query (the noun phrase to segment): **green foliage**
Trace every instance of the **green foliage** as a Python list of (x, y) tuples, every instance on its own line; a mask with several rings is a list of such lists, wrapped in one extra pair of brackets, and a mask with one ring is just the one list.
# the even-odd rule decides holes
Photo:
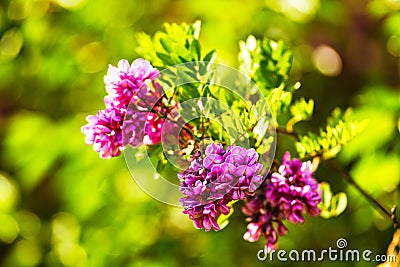
[(161, 69), (186, 62), (197, 61), (206, 61), (213, 62), (215, 59), (215, 51), (211, 51), (203, 56), (202, 52), (202, 48), (199, 41), (199, 37), (201, 25), (201, 21), (197, 21), (192, 24), (183, 23), (179, 25), (175, 23), (170, 24), (166, 23), (164, 24), (165, 32), (157, 31), (152, 37), (144, 33), (137, 33), (136, 38), (138, 45), (137, 50), (138, 54), (149, 60), (157, 67)]
[(282, 40), (277, 42), (268, 39), (256, 40), (254, 36), (249, 36), (246, 41), (247, 42), (240, 41), (240, 51), (239, 56), (240, 70), (251, 78), (265, 95), (269, 93), (270, 90), (283, 87), (285, 86), (288, 79), (292, 63), (293, 57), (291, 52)]
[(272, 116), (274, 117), (276, 124), (277, 122), (277, 127), (279, 124), (279, 119), (278, 121), (279, 115), (280, 115), (285, 111), (290, 104), (292, 100), (292, 94), (291, 92), (285, 91), (283, 86), (271, 90), (266, 97), (266, 100), (271, 110)]
[[(166, 23), (164, 25), (165, 31), (158, 31), (152, 36), (142, 33), (136, 34), (136, 39), (138, 44), (137, 49), (138, 54), (150, 61), (154, 66), (163, 71), (160, 80), (164, 82), (168, 88), (176, 88), (176, 90), (166, 90), (168, 95), (172, 98), (172, 94), (176, 94), (178, 102), (183, 102), (193, 98), (209, 96), (209, 87), (195, 83), (205, 80), (210, 80), (213, 76), (212, 71), (208, 69), (209, 65), (216, 60), (216, 53), (213, 49), (204, 55), (202, 51), (202, 47), (199, 41), (199, 37), (201, 28), (201, 22), (197, 21), (192, 24), (183, 23), (179, 25), (175, 23), (170, 24)], [(178, 64), (193, 62), (185, 65)]]
[(329, 184), (325, 182), (321, 182), (323, 183), (320, 183), (320, 188), (322, 191), (322, 201), (319, 206), (319, 207), (321, 211), (320, 216), (327, 219), (333, 217), (339, 216), (342, 212), (343, 213), (347, 206), (347, 196), (344, 192), (340, 192), (334, 195), (333, 194), (332, 192)]
[(343, 113), (340, 109), (336, 108), (328, 119), (327, 126), (323, 131), (321, 128), (319, 135), (310, 132), (306, 135), (299, 137), (300, 141), (296, 143), (296, 148), (300, 156), (301, 157), (312, 156), (310, 157), (321, 156), (325, 159), (333, 158), (339, 153), (343, 145), (344, 145), (351, 141), (357, 134), (361, 132), (365, 123), (352, 119), (351, 114), (352, 110), (348, 109)]
[[(277, 42), (267, 38), (258, 41), (254, 36), (250, 35), (245, 42), (239, 41), (240, 51), (239, 55), (240, 71), (252, 79), (252, 80), (263, 94), (271, 112), (274, 120), (277, 126), (282, 123), (288, 108), (291, 104), (293, 97), (293, 92), (300, 88), (300, 83), (289, 84), (288, 81), (293, 59), (292, 52), (282, 40)], [(295, 104), (291, 106), (290, 112), (292, 113), (293, 119), (288, 124), (288, 129), (292, 131), (292, 126), (299, 121), (308, 119), (312, 115), (313, 105), (312, 98), (308, 103), (300, 100)]]
[(313, 99), (311, 99), (307, 102), (304, 98), (302, 98), (293, 103), (290, 107), (290, 113), (292, 117), (287, 123), (286, 128), (288, 132), (293, 132), (293, 127), (296, 123), (301, 121), (310, 119), (312, 116), (314, 107), (314, 103)]

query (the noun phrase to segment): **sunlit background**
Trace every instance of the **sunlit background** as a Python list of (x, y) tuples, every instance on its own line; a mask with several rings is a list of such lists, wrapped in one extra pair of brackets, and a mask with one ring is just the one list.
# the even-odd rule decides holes
[[(303, 86), (296, 96), (316, 99), (315, 121), (299, 123), (299, 131), (316, 130), (335, 106), (354, 106), (356, 117), (370, 119), (366, 130), (340, 154), (339, 160), (351, 168), (351, 173), (362, 186), (389, 209), (394, 204), (400, 204), (399, 184), (400, 176), (400, 0), (281, 0), (249, 1), (230, 0), (176, 1), (47, 0), (5, 0), (0, 3), (0, 266), (266, 266), (267, 262), (259, 262), (255, 253), (264, 246), (263, 241), (251, 244), (242, 239), (246, 224), (238, 206), (228, 227), (218, 233), (195, 230), (190, 220), (178, 209), (161, 204), (142, 193), (131, 177), (123, 159), (102, 160), (85, 142), (79, 128), (85, 123), (85, 116), (101, 108), (104, 94), (103, 78), (109, 63), (116, 64), (120, 58), (135, 59), (135, 33), (142, 31), (150, 34), (161, 29), (164, 22), (192, 22), (197, 19), (202, 20), (201, 41), (207, 50), (216, 49), (221, 63), (237, 66), (238, 41), (246, 39), (249, 34), (287, 41), (294, 53), (294, 61), (291, 76), (292, 81), (301, 80)], [(337, 238), (346, 238), (350, 248), (368, 249), (384, 255), (393, 233), (390, 221), (372, 208), (341, 176), (322, 166), (316, 175), (319, 181), (329, 181), (335, 192), (345, 190), (349, 196), (349, 206), (342, 216), (333, 219), (307, 218), (304, 225), (290, 226), (290, 233), (279, 241), (280, 248), (287, 250), (313, 248), (317, 250), (335, 247)], [(367, 263), (326, 262), (307, 265), (316, 266), (367, 266)], [(292, 149), (282, 136), (279, 150)], [(276, 266), (302, 266), (293, 264), (275, 263)]]

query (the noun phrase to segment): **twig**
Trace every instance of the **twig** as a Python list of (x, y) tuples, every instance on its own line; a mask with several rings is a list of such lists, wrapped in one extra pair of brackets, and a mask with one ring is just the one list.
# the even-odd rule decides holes
[(298, 135), (294, 132), (290, 132), (283, 128), (279, 127), (277, 127), (276, 130), (279, 134), (280, 133), (293, 137), (296, 141), (300, 141), (300, 139)]
[(368, 201), (374, 204), (377, 208), (379, 210), (384, 214), (392, 221), (395, 228), (399, 228), (399, 222), (397, 221), (396, 214), (396, 206), (393, 207), (391, 211), (387, 210), (382, 204), (367, 192), (357, 183), (349, 173), (349, 172), (339, 167), (335, 162), (331, 161), (326, 161), (326, 164), (343, 175), (346, 181), (359, 191)]

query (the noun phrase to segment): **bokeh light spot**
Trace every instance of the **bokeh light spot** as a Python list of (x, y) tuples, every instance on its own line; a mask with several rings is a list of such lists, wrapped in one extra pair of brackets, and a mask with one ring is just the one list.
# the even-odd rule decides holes
[(107, 63), (107, 59), (106, 50), (101, 42), (92, 42), (81, 47), (77, 54), (77, 60), (80, 67), (83, 72), (88, 73), (95, 73), (103, 70)]
[(80, 266), (86, 266), (87, 258), (87, 254), (85, 250), (80, 246), (78, 244), (65, 242), (60, 244), (59, 244), (56, 249), (60, 259), (63, 265), (68, 267), (71, 266), (75, 266), (73, 267)]
[(283, 13), (289, 18), (294, 21), (299, 22), (307, 22), (313, 19), (319, 7), (319, 0), (281, 0), (280, 3), (280, 8)]
[(32, 241), (28, 240), (22, 240), (15, 245), (14, 251), (18, 266), (37, 266), (38, 263), (40, 263), (42, 256), (41, 250), (40, 246), (36, 243)]
[(400, 9), (400, 0), (386, 0), (386, 2), (390, 9), (394, 11)]
[(336, 76), (340, 74), (342, 70), (342, 60), (340, 56), (336, 50), (331, 47), (327, 45), (320, 45), (313, 51), (312, 56), (312, 60), (314, 65), (320, 73), (321, 73), (326, 76)]
[(73, 10), (81, 8), (84, 4), (85, 4), (86, 0), (54, 0), (56, 4), (57, 4), (66, 9), (70, 9)]
[(14, 0), (10, 2), (7, 12), (8, 18), (11, 20), (21, 20), (34, 17), (40, 17), (44, 15), (47, 11), (50, 5), (49, 0)]
[(36, 237), (39, 233), (40, 232), (41, 224), (40, 220), (37, 215), (31, 212), (23, 210), (19, 210), (21, 211), (18, 211), (15, 217), (18, 223), (20, 230), (20, 235), (27, 239), (32, 239)]
[(32, 7), (30, 2), (29, 1), (13, 0), (15, 1), (11, 1), (8, 8), (8, 17), (12, 20), (21, 20), (25, 18), (29, 15), (31, 8)]
[[(132, 180), (126, 173), (121, 171), (120, 173), (116, 175), (115, 180), (115, 185), (116, 191), (123, 201), (134, 203), (139, 203), (144, 202), (149, 200), (149, 196), (144, 193)], [(144, 169), (143, 172), (147, 172), (149, 171)]]
[(4, 33), (1, 38), (0, 43), (0, 59), (4, 60), (5, 61), (14, 59), (19, 53), (22, 47), (23, 43), (23, 37), (21, 31), (17, 28), (12, 28)]
[(310, 0), (288, 0), (288, 3), (294, 8), (298, 11), (306, 14), (312, 12), (314, 8), (315, 9), (317, 2), (318, 1)]
[(390, 54), (397, 57), (400, 57), (400, 37), (395, 35), (392, 35), (389, 39), (387, 43), (387, 49)]
[(6, 211), (11, 209), (15, 205), (17, 198), (17, 191), (14, 185), (5, 177), (0, 174), (0, 210), (4, 210)]
[(6, 243), (12, 243), (17, 237), (19, 233), (19, 229), (17, 223), (11, 215), (5, 214), (0, 213), (0, 240)]
[(68, 213), (60, 212), (55, 215), (52, 222), (52, 230), (54, 241), (59, 242), (75, 242), (78, 240), (80, 233), (80, 227), (79, 223), (76, 218), (72, 215)]

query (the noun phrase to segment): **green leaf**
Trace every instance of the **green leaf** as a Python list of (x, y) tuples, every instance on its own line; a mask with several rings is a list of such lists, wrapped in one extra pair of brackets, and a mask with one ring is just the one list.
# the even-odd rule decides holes
[[(170, 88), (177, 87), (176, 83), (182, 83), (189, 82), (192, 84), (185, 84), (177, 89), (177, 101), (184, 101), (201, 95), (199, 85), (193, 83), (206, 74), (208, 80), (212, 80), (213, 71), (208, 68), (209, 63), (203, 62), (197, 63), (191, 63), (187, 68), (183, 67), (176, 72), (172, 71), (168, 71), (168, 68), (183, 63), (197, 61), (201, 61), (202, 48), (200, 42), (198, 41), (201, 23), (198, 21), (192, 24), (187, 24), (183, 23), (179, 25), (175, 23), (164, 25), (165, 31), (158, 31), (151, 37), (143, 32), (136, 35), (139, 47), (137, 49), (138, 54), (151, 61), (157, 68), (166, 70), (159, 81), (164, 85)], [(214, 50), (209, 52), (205, 55), (204, 60), (211, 62), (215, 61), (216, 55)]]
[(331, 213), (334, 215), (332, 216), (337, 216), (344, 212), (347, 206), (347, 195), (343, 192), (339, 192), (332, 198), (331, 203)]
[(272, 114), (277, 124), (277, 119), (279, 114), (283, 112), (282, 111), (286, 110), (289, 105), (290, 105), (292, 97), (292, 93), (285, 91), (283, 86), (278, 87), (280, 88), (276, 88), (269, 91), (267, 97), (266, 95), (266, 100), (270, 108)]
[(208, 84), (205, 84), (202, 89), (202, 92), (201, 96), (206, 98), (210, 96), (211, 94), (210, 88)]
[(156, 55), (164, 64), (173, 65), (173, 62), (170, 56), (161, 52), (156, 52)]
[(343, 213), (347, 206), (347, 196), (344, 192), (340, 192), (335, 195), (334, 196), (332, 192), (329, 184), (325, 182), (321, 182), (323, 183), (320, 183), (320, 188), (322, 191), (322, 200), (318, 207), (319, 207), (321, 211), (320, 216), (327, 219), (328, 218), (335, 217)]
[(320, 204), (321, 209), (323, 209), (325, 210), (329, 208), (332, 198), (332, 193), (330, 189), (330, 185), (329, 184), (325, 182), (321, 182), (320, 184), (320, 188), (322, 192), (322, 200)]
[(264, 39), (261, 41), (255, 39), (254, 36), (248, 36), (246, 43), (242, 41), (239, 43), (240, 47), (239, 59), (240, 67), (240, 71), (249, 76), (254, 81), (264, 94), (267, 94), (269, 90), (276, 88), (285, 87), (288, 79), (293, 57), (291, 52), (285, 44), (281, 41), (277, 42), (268, 39)]
[(213, 50), (209, 52), (204, 56), (203, 61), (211, 62), (211, 64), (214, 60), (216, 56), (216, 52), (217, 51)]
[[(140, 33), (136, 34), (136, 38), (138, 45), (136, 50), (139, 55), (151, 61), (155, 66), (163, 69), (176, 64), (201, 60), (201, 56), (202, 48), (200, 42), (198, 41), (201, 27), (200, 21), (197, 21), (192, 24), (185, 24), (187, 23), (178, 24), (174, 23), (170, 24), (164, 24), (165, 32), (160, 31), (156, 32), (152, 37), (144, 33)], [(215, 60), (215, 51), (211, 51), (204, 57), (209, 61)]]
[(325, 159), (333, 158), (340, 152), (342, 147), (348, 143), (358, 135), (363, 129), (365, 125), (365, 121), (359, 122), (351, 117), (351, 109), (347, 110), (343, 113), (340, 109), (336, 108), (332, 113), (332, 115), (328, 118), (325, 130), (321, 129), (318, 136), (312, 133), (299, 137), (300, 141), (296, 143), (296, 148), (300, 156), (300, 157), (321, 155)]
[(307, 102), (304, 98), (302, 98), (298, 100), (290, 107), (290, 112), (292, 116), (298, 116), (302, 118), (303, 119), (309, 119), (312, 115), (314, 106), (314, 102), (313, 99), (311, 99)]
[(161, 37), (160, 40), (160, 42), (165, 51), (165, 52), (170, 53), (174, 51), (173, 46), (174, 48), (174, 45), (172, 41), (166, 37)]
[(199, 61), (200, 59), (201, 61), (201, 46), (199, 41), (195, 39), (192, 41), (191, 48), (191, 54), (192, 58)]
[(290, 106), (290, 113), (292, 117), (287, 123), (286, 128), (288, 132), (293, 132), (293, 127), (296, 123), (301, 121), (310, 119), (312, 115), (314, 107), (314, 103), (313, 99), (311, 99), (307, 102), (304, 98), (300, 98), (302, 99), (297, 100), (294, 104)]
[(172, 65), (177, 65), (185, 62), (188, 60), (186, 60), (182, 57), (181, 57), (174, 53), (171, 53), (170, 56), (172, 63)]

